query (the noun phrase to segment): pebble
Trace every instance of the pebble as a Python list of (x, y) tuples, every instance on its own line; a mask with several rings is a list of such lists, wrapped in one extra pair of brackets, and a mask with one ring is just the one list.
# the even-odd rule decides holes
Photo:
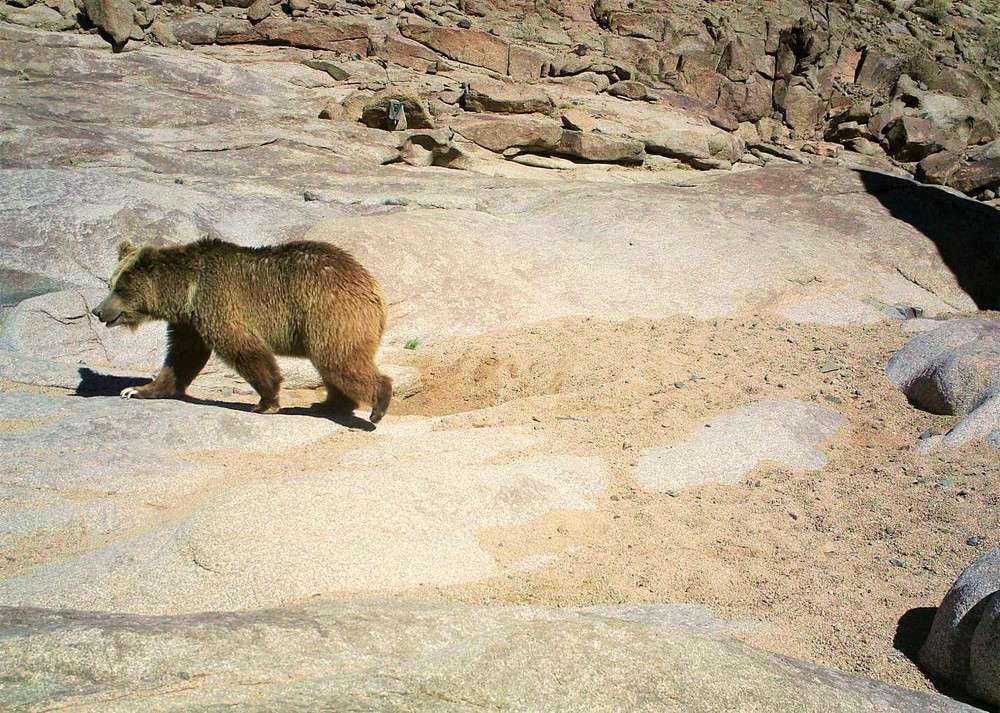
[(966, 539), (966, 544), (973, 547), (978, 547), (980, 543), (980, 538), (977, 536), (973, 536)]
[(686, 382), (680, 381), (674, 383), (675, 388), (682, 389), (686, 387), (685, 383)]
[(890, 558), (889, 563), (893, 566), (903, 568), (901, 567), (905, 567), (905, 563), (901, 560), (896, 558)]
[(820, 366), (820, 373), (828, 373), (838, 371), (843, 367), (829, 358)]

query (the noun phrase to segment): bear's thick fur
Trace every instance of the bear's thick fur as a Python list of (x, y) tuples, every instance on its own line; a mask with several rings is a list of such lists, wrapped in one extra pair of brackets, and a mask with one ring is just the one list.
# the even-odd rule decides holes
[(119, 263), (110, 281), (110, 293), (93, 312), (105, 325), (136, 327), (148, 319), (167, 320), (168, 349), (164, 365), (151, 384), (121, 392), (124, 398), (166, 398), (182, 396), (214, 351), (231, 366), (261, 395), (255, 412), (276, 413), (281, 377), (274, 355), (308, 357), (326, 384), (328, 408), (352, 411), (361, 401), (372, 405), (370, 421), (377, 424), (389, 406), (393, 381), (377, 369), (374, 359), (386, 325), (386, 299), (375, 277), (347, 252), (325, 243), (302, 241), (272, 247), (246, 248), (208, 237), (196, 243), (174, 247), (136, 247), (126, 240), (119, 245)]

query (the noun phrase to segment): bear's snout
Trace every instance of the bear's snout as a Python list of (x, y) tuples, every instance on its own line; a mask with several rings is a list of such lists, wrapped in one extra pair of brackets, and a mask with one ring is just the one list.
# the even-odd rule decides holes
[(107, 298), (92, 310), (91, 313), (106, 325), (111, 326), (119, 320), (123, 316), (123, 311), (119, 306), (111, 304), (111, 298)]

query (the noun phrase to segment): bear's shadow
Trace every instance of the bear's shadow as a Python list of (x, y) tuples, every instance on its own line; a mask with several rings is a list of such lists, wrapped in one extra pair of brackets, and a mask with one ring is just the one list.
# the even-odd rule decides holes
[[(73, 394), (86, 398), (95, 397), (118, 397), (121, 391), (127, 388), (141, 386), (150, 382), (149, 378), (116, 376), (99, 373), (85, 367), (79, 369), (80, 381)], [(316, 407), (296, 407), (283, 407), (278, 413), (282, 415), (295, 415), (326, 419), (346, 428), (367, 431), (375, 431), (375, 425), (351, 412), (345, 411), (332, 411)], [(247, 413), (252, 412), (253, 404), (199, 398), (186, 395), (175, 400), (190, 403), (218, 407)]]

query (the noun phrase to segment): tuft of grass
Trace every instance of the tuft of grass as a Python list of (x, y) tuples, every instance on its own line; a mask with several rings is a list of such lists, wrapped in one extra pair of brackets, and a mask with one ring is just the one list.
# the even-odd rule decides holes
[(422, 344), (422, 339), (418, 337), (409, 339), (403, 344), (403, 348), (406, 349), (411, 350), (415, 349)]

